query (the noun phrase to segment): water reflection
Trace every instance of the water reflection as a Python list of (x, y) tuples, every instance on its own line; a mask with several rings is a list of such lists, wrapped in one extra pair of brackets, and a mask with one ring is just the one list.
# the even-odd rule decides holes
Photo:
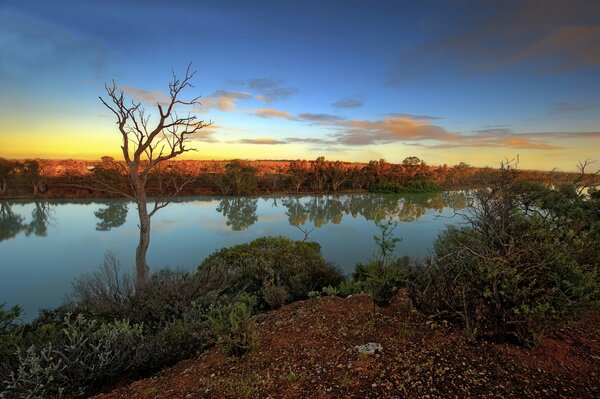
[(29, 222), (27, 222), (24, 216), (13, 212), (11, 204), (5, 201), (0, 201), (0, 241), (7, 240), (13, 238), (23, 231), (26, 236), (34, 235), (43, 237), (47, 235), (48, 229), (48, 225), (53, 222), (53, 207), (50, 203), (43, 201), (35, 201)]
[(94, 215), (100, 220), (96, 226), (96, 230), (101, 231), (109, 231), (113, 228), (122, 226), (126, 220), (128, 212), (128, 203), (123, 201), (109, 203), (106, 207), (101, 208), (94, 212)]
[(258, 221), (257, 211), (258, 203), (258, 199), (253, 197), (224, 197), (220, 202), (216, 210), (222, 213), (226, 218), (226, 225), (231, 227), (233, 231), (238, 231), (246, 229)]
[[(355, 218), (360, 216), (369, 221), (379, 222), (392, 219), (404, 222), (419, 221), (427, 211), (441, 213), (446, 208), (460, 210), (469, 205), (471, 196), (466, 192), (455, 191), (431, 194), (398, 195), (390, 194), (372, 194), (296, 196), (272, 196), (261, 198), (266, 203), (270, 203), (272, 208), (282, 208), (290, 225), (301, 229), (306, 235), (310, 232), (308, 226), (319, 229), (329, 224), (339, 225), (346, 215)], [(11, 239), (23, 232), (27, 235), (44, 236), (48, 235), (48, 226), (53, 220), (53, 208), (58, 204), (68, 204), (63, 201), (34, 201), (30, 219), (13, 211), (9, 202), (0, 201), (0, 241)], [(244, 231), (259, 221), (258, 210), (259, 197), (206, 197), (192, 200), (209, 203), (219, 200), (216, 210), (225, 217), (225, 223), (232, 231)], [(106, 231), (123, 226), (126, 222), (130, 204), (123, 200), (111, 200), (103, 202), (93, 213), (97, 220), (96, 231)], [(93, 200), (72, 201), (78, 204), (93, 204)], [(174, 203), (187, 203), (190, 199), (178, 198)]]

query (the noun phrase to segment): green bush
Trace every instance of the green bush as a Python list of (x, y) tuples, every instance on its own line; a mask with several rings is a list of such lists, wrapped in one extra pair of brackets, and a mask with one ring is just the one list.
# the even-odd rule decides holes
[(108, 323), (101, 323), (96, 320), (90, 320), (81, 316), (65, 318), (57, 340), (38, 346), (32, 345), (18, 354), (18, 367), (9, 375), (2, 397), (24, 397), (77, 396), (85, 394), (88, 389), (111, 378), (136, 368), (143, 359), (145, 348), (141, 325), (133, 325), (126, 321), (115, 321)]
[(268, 279), (264, 281), (262, 291), (262, 295), (265, 301), (271, 309), (277, 309), (284, 305), (289, 295), (288, 294), (286, 287), (277, 282)]
[(217, 251), (204, 260), (199, 267), (199, 274), (206, 285), (214, 289), (222, 289), (235, 295), (240, 292), (246, 292), (262, 299), (261, 293), (264, 281), (274, 276), (281, 285), (286, 287), (291, 301), (305, 299), (310, 291), (319, 291), (327, 285), (336, 286), (344, 279), (341, 272), (322, 258), (319, 244), (312, 242), (293, 241), (283, 237), (265, 237), (250, 242)]
[(212, 330), (218, 341), (229, 356), (240, 357), (247, 353), (256, 349), (258, 340), (255, 322), (251, 318), (251, 308), (246, 302), (238, 302), (229, 305), (217, 307), (213, 309), (209, 319)]
[[(597, 254), (600, 242), (594, 232), (593, 216), (577, 210), (593, 206), (593, 201), (582, 202), (572, 196), (570, 202), (558, 191), (526, 186), (513, 180), (508, 170), (503, 170), (503, 179), (496, 188), (478, 191), (475, 203), (466, 216), (466, 227), (449, 227), (435, 242), (433, 255), (423, 267), (413, 268), (409, 278), (409, 294), (414, 304), (425, 313), (440, 316), (460, 322), (471, 336), (491, 336), (524, 344), (533, 344), (548, 327), (557, 325), (581, 307), (597, 304), (600, 297)], [(570, 215), (560, 221), (561, 213)], [(554, 205), (547, 205), (552, 197)], [(583, 215), (586, 220), (578, 220)]]
[(376, 225), (380, 231), (380, 234), (373, 237), (378, 248), (378, 252), (372, 260), (367, 264), (357, 264), (354, 274), (355, 281), (363, 281), (365, 289), (370, 295), (374, 303), (379, 306), (385, 306), (389, 305), (395, 296), (399, 288), (404, 285), (406, 267), (410, 260), (409, 258), (405, 257), (399, 259), (392, 255), (395, 245), (402, 240), (394, 235), (394, 231), (397, 227), (397, 222), (388, 221), (386, 222), (376, 222)]

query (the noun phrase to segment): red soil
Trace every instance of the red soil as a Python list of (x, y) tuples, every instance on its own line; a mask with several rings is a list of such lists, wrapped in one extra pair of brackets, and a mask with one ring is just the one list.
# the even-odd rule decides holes
[[(545, 339), (534, 349), (483, 342), (469, 342), (459, 329), (434, 323), (414, 311), (404, 295), (386, 309), (374, 309), (368, 296), (360, 295), (348, 298), (328, 297), (293, 303), (282, 308), (256, 317), (260, 338), (258, 351), (238, 360), (228, 359), (220, 349), (215, 348), (193, 359), (184, 361), (154, 376), (97, 396), (97, 399), (138, 398), (295, 398), (458, 398), (473, 397), (531, 398), (546, 397), (585, 398), (600, 397), (600, 313), (591, 312)], [(374, 341), (382, 345), (383, 353), (368, 357), (359, 356), (354, 346)]]

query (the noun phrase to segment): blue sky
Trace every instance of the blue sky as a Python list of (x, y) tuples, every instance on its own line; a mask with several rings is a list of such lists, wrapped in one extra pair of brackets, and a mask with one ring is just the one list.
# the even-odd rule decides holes
[(579, 160), (600, 158), (600, 1), (429, 1), (425, 2), (366, 1), (196, 1), (1, 1), (0, 9), (0, 157), (98, 158), (103, 154), (118, 155), (119, 137), (110, 115), (97, 98), (112, 79), (132, 98), (146, 102), (150, 110), (166, 91), (172, 69), (181, 75), (190, 61), (197, 72), (189, 96), (202, 95), (202, 107), (191, 110), (216, 124), (193, 145), (199, 150), (187, 156), (202, 159), (242, 158), (265, 159), (327, 158), (360, 161), (383, 158), (396, 163), (413, 154), (435, 164), (466, 162), (476, 165), (497, 165), (502, 159), (520, 154), (522, 167), (572, 170)]

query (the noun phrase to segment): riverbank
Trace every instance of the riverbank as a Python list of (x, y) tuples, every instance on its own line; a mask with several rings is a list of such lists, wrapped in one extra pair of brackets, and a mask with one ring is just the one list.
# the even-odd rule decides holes
[[(320, 158), (314, 161), (239, 161), (195, 161), (187, 160), (167, 162), (158, 174), (150, 176), (146, 185), (146, 193), (151, 196), (168, 195), (186, 196), (203, 195), (242, 195), (297, 194), (305, 195), (375, 191), (395, 192), (399, 193), (467, 189), (485, 187), (498, 180), (500, 169), (485, 167), (472, 167), (463, 163), (450, 167), (446, 165), (438, 166), (429, 165), (424, 162), (412, 164), (392, 164), (382, 160), (367, 163), (333, 162)], [(4, 174), (0, 176), (0, 199), (89, 198), (107, 198), (120, 196), (114, 191), (102, 190), (108, 186), (127, 193), (130, 189), (122, 173), (124, 166), (117, 161), (107, 157), (98, 161), (60, 160), (37, 160), (21, 161), (0, 159), (5, 163)], [(576, 181), (577, 173), (515, 170), (520, 179), (552, 185)]]
[[(238, 361), (230, 359), (217, 347), (149, 378), (123, 385), (112, 391), (96, 396), (96, 399), (145, 398), (256, 398), (397, 398), (449, 398), (453, 397), (526, 398), (552, 397), (587, 398), (600, 396), (598, 373), (600, 369), (600, 312), (587, 312), (580, 321), (574, 321), (543, 339), (534, 349), (483, 341), (470, 342), (460, 329), (436, 323), (415, 311), (405, 293), (401, 293), (395, 302), (386, 308), (374, 308), (368, 295), (358, 295), (347, 298), (326, 297), (297, 302), (255, 317), (259, 333), (259, 349)], [(382, 352), (369, 356), (361, 356), (354, 347), (369, 342), (381, 343)]]

